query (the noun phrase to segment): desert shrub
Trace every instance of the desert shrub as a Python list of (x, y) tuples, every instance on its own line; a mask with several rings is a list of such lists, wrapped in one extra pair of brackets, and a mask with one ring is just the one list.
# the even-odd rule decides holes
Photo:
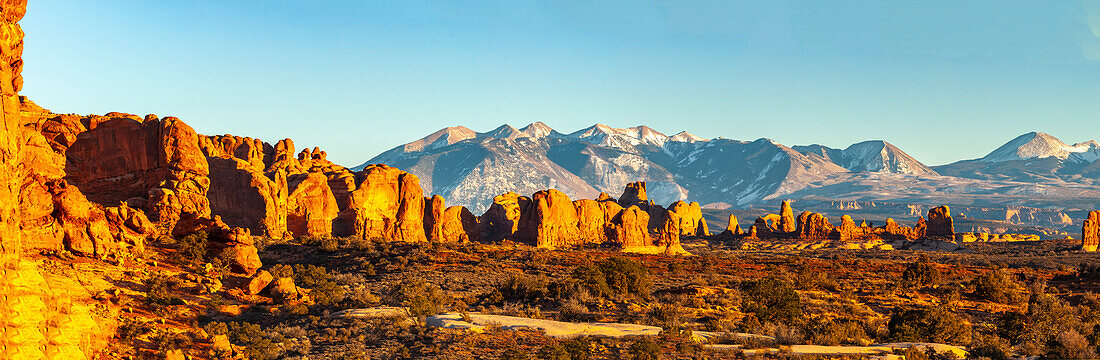
[(530, 358), (527, 352), (523, 350), (515, 348), (510, 348), (503, 351), (499, 358), (501, 360), (526, 360)]
[(311, 289), (310, 296), (319, 306), (331, 306), (343, 300), (345, 295), (345, 289), (334, 281), (331, 276), (324, 267), (309, 265), (303, 265), (299, 264), (294, 266), (293, 273), (295, 284), (302, 287)]
[(1028, 304), (1028, 310), (1026, 314), (1026, 324), (1020, 336), (1021, 343), (1032, 343), (1031, 348), (1038, 350), (1043, 347), (1055, 337), (1079, 326), (1080, 322), (1076, 315), (1075, 309), (1064, 301), (1051, 294), (1044, 293), (1033, 295)]
[(578, 267), (574, 272), (574, 276), (580, 283), (594, 295), (604, 297), (615, 294), (622, 295), (648, 296), (651, 284), (648, 271), (640, 262), (626, 258), (612, 257), (594, 264)]
[(1008, 340), (1012, 344), (1019, 344), (1028, 340), (1029, 336), (1029, 321), (1026, 315), (1016, 312), (1003, 312), (995, 322), (996, 333), (1001, 337)]
[(662, 350), (661, 344), (655, 340), (646, 338), (642, 338), (634, 342), (629, 348), (629, 354), (631, 355), (631, 359), (638, 360), (658, 360)]
[(592, 341), (587, 337), (578, 337), (573, 339), (566, 341), (561, 344), (564, 350), (568, 353), (571, 360), (589, 360), (592, 350)]
[(1053, 340), (1048, 352), (1043, 358), (1050, 359), (1097, 359), (1097, 354), (1095, 348), (1091, 347), (1087, 338), (1074, 329), (1070, 328), (1061, 332)]
[(190, 338), (181, 333), (175, 333), (159, 330), (149, 337), (149, 340), (153, 347), (162, 354), (166, 353), (172, 350), (176, 350), (189, 348), (191, 344)]
[(920, 289), (939, 285), (940, 281), (940, 274), (938, 270), (929, 260), (927, 256), (923, 255), (915, 262), (908, 265), (902, 274), (901, 283), (902, 287), (912, 289)]
[(676, 303), (669, 304), (658, 304), (650, 308), (646, 315), (647, 315), (647, 324), (661, 327), (666, 330), (679, 328), (681, 324), (682, 309), (680, 305)]
[(955, 313), (939, 307), (903, 309), (893, 313), (887, 325), (891, 339), (896, 341), (919, 342), (930, 342), (963, 345), (969, 344), (971, 340), (971, 327), (962, 317)]
[(761, 321), (775, 321), (792, 322), (801, 317), (802, 312), (800, 298), (793, 285), (788, 280), (772, 277), (746, 283), (742, 290), (742, 310), (755, 314)]
[(813, 325), (807, 326), (805, 331), (809, 339), (813, 344), (834, 346), (841, 345), (860, 345), (870, 342), (870, 338), (867, 334), (862, 324), (858, 320), (850, 319), (830, 319), (813, 323)]
[(573, 297), (566, 300), (559, 306), (558, 313), (558, 321), (587, 321), (590, 317), (589, 310), (586, 304), (577, 298)]
[(206, 255), (208, 246), (208, 233), (205, 231), (201, 231), (185, 236), (177, 240), (175, 246), (178, 251), (181, 258), (189, 264), (197, 264), (202, 263)]
[(292, 266), (284, 264), (276, 264), (268, 269), (269, 273), (276, 279), (281, 278), (288, 278), (294, 276), (294, 270)]
[(1004, 269), (999, 269), (982, 274), (973, 280), (974, 294), (978, 297), (985, 300), (1006, 304), (1015, 304), (1023, 301), (1025, 296), (1023, 287), (1013, 279), (1013, 275)]
[(1011, 354), (1010, 346), (1006, 340), (996, 335), (982, 335), (976, 333), (970, 347), (969, 351), (972, 358), (987, 358), (993, 360), (1007, 360)]
[(390, 305), (407, 307), (413, 316), (422, 317), (439, 313), (444, 305), (450, 301), (450, 297), (445, 294), (439, 287), (420, 278), (406, 278), (401, 282), (390, 287), (387, 293), (387, 300)]
[(175, 287), (171, 278), (163, 275), (151, 275), (145, 282), (148, 287), (146, 294), (146, 301), (152, 305), (182, 305), (186, 303), (180, 298), (172, 295), (170, 289)]
[[(532, 277), (521, 275), (513, 275), (502, 284), (495, 289), (499, 294), (500, 299), (505, 301), (526, 302), (532, 302), (547, 297), (549, 293), (548, 284), (545, 278), (539, 277)], [(495, 293), (492, 297), (497, 297)]]
[(808, 266), (802, 266), (795, 275), (795, 279), (794, 283), (802, 290), (812, 290), (835, 289), (839, 286), (836, 281), (830, 278), (826, 271), (816, 270)]
[(555, 344), (551, 345), (543, 346), (536, 354), (539, 359), (548, 360), (571, 360), (569, 353), (565, 350), (563, 346), (559, 344)]
[(125, 341), (134, 341), (138, 337), (148, 333), (153, 330), (153, 326), (147, 323), (139, 321), (129, 317), (124, 317), (120, 319), (116, 334), (118, 338)]
[(282, 339), (273, 339), (266, 333), (262, 329), (259, 325), (245, 322), (231, 322), (227, 324), (227, 336), (229, 341), (234, 344), (243, 347), (243, 352), (251, 359), (263, 360), (279, 358), (283, 352), (278, 343), (282, 342)]

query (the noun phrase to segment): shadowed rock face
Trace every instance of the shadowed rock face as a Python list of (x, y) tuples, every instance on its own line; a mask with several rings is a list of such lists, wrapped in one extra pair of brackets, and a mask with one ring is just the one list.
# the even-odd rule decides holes
[(1087, 219), (1084, 221), (1082, 231), (1082, 249), (1085, 251), (1093, 252), (1097, 251), (1100, 246), (1100, 211), (1091, 211)]
[(928, 213), (927, 226), (927, 232), (925, 235), (929, 237), (942, 237), (953, 238), (955, 234), (953, 222), (950, 212), (950, 208), (947, 206), (941, 206), (930, 209)]

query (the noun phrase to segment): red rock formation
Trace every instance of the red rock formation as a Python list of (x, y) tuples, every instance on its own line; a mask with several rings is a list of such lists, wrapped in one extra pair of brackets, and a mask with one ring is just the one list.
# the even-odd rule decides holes
[(391, 241), (422, 242), (427, 240), (424, 231), (423, 217), (424, 201), (418, 178), (414, 175), (383, 164), (367, 166), (356, 178), (357, 186), (350, 194), (347, 208), (341, 212), (340, 220), (351, 223), (352, 235), (364, 239), (380, 238)]
[[(332, 223), (339, 214), (339, 208), (335, 198), (328, 184), (327, 177), (322, 173), (316, 172), (290, 175), (287, 179), (289, 194), (287, 198), (287, 213), (286, 217), (287, 229), (295, 236), (304, 236), (323, 237), (330, 236), (333, 232)], [(284, 168), (277, 168), (277, 172)]]
[(799, 239), (826, 239), (830, 238), (834, 228), (830, 223), (826, 217), (821, 214), (807, 211), (800, 214), (797, 220), (796, 232)]
[(577, 210), (566, 194), (554, 189), (536, 192), (532, 197), (532, 205), (533, 215), (530, 219), (533, 223), (535, 231), (536, 246), (550, 248), (579, 244)]
[(610, 203), (617, 209), (610, 210), (601, 205), (611, 202), (586, 199), (574, 201), (574, 205), (577, 210), (577, 214), (578, 228), (577, 232), (580, 239), (580, 243), (592, 243), (601, 244), (609, 241), (608, 229), (613, 226), (611, 222), (618, 212), (622, 211), (621, 207), (614, 203)]
[(953, 239), (955, 234), (952, 217), (951, 216), (949, 206), (939, 206), (928, 211), (927, 228), (926, 237), (948, 238)]
[(634, 205), (644, 206), (648, 204), (648, 200), (646, 190), (646, 182), (635, 182), (626, 184), (624, 191), (618, 202), (621, 206), (626, 207)]
[(102, 204), (116, 203), (134, 198), (149, 200), (145, 206), (154, 220), (172, 224), (183, 214), (198, 216), (210, 216), (210, 209), (206, 195), (209, 185), (207, 161), (198, 146), (198, 137), (195, 131), (178, 119), (170, 117), (161, 120), (152, 115), (142, 119), (126, 114), (112, 113), (105, 117), (92, 116), (81, 119), (87, 130), (76, 135), (76, 139), (65, 149), (67, 180), (82, 189), (92, 201)]
[(679, 225), (680, 235), (691, 236), (710, 236), (709, 229), (703, 217), (699, 203), (695, 202), (690, 203), (683, 201), (677, 201), (669, 206), (669, 210), (675, 212), (680, 218), (681, 222)]
[(625, 248), (632, 247), (641, 247), (654, 245), (647, 228), (649, 223), (649, 217), (648, 213), (637, 206), (631, 206), (619, 212), (612, 220), (619, 225), (616, 228), (616, 239), (621, 246)]
[(273, 174), (274, 180), (267, 177), (246, 161), (231, 157), (209, 157), (211, 185), (208, 194), (212, 212), (219, 215), (229, 226), (246, 228), (255, 233), (277, 238), (287, 237), (287, 205), (288, 187), (285, 174), (280, 170)]
[(733, 214), (730, 214), (728, 224), (725, 231), (725, 234), (736, 235), (742, 235), (743, 232), (739, 225), (737, 217)]
[(222, 135), (218, 136), (199, 136), (199, 145), (206, 157), (236, 158), (244, 161), (249, 164), (254, 171), (262, 172), (267, 168), (266, 164), (271, 162), (274, 152), (272, 147), (258, 139), (228, 135)]
[(430, 198), (425, 198), (424, 207), (424, 230), (427, 238), (433, 242), (442, 242), (444, 237), (442, 228), (444, 213), (446, 211), (445, 200), (441, 195), (434, 195)]
[(478, 220), (468, 209), (462, 206), (451, 206), (445, 210), (443, 214), (441, 230), (442, 234), (441, 242), (467, 242), (480, 240), (480, 232)]
[(1081, 242), (1082, 240), (1082, 248), (1084, 251), (1093, 252), (1097, 251), (1100, 244), (1100, 211), (1091, 211), (1083, 224)]
[(523, 212), (530, 204), (530, 199), (519, 195), (513, 192), (509, 192), (495, 197), (491, 206), (481, 218), (483, 238), (490, 241), (496, 241), (511, 238), (520, 231), (520, 222)]
[(797, 230), (796, 220), (789, 200), (784, 200), (781, 205), (780, 217), (778, 227), (778, 231), (784, 233), (790, 233)]

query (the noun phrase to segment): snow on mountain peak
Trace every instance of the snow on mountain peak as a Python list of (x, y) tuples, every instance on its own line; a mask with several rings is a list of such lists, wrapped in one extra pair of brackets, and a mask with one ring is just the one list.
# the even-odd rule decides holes
[(669, 140), (673, 141), (693, 143), (696, 142), (704, 142), (708, 140), (697, 136), (690, 133), (686, 131), (682, 131), (670, 137), (669, 136)]
[(526, 136), (538, 138), (548, 136), (556, 131), (550, 127), (542, 122), (534, 122), (521, 129), (520, 132)]
[(1068, 145), (1051, 135), (1040, 132), (1031, 132), (1018, 136), (979, 160), (986, 162), (996, 162), (1027, 159), (1048, 158), (1052, 157), (1062, 160), (1068, 159), (1072, 156), (1077, 161), (1094, 162), (1100, 152), (1100, 145), (1096, 141), (1092, 141), (1076, 144), (1072, 146)]

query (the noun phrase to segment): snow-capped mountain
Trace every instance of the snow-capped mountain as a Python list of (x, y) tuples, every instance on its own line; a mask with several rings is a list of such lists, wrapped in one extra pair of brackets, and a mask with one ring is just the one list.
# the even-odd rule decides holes
[(807, 155), (813, 155), (820, 156), (843, 167), (851, 172), (873, 172), (920, 175), (938, 175), (935, 171), (917, 160), (892, 144), (879, 140), (873, 140), (853, 144), (843, 150), (830, 148), (821, 145), (793, 146), (794, 149)]
[(600, 124), (570, 133), (561, 133), (542, 123), (534, 123), (520, 129), (505, 125), (484, 133), (477, 133), (463, 127), (446, 128), (419, 140), (386, 151), (363, 164), (387, 163), (418, 175), (425, 192), (443, 195), (452, 204), (465, 205), (475, 212), (485, 211), (494, 196), (510, 191), (528, 194), (547, 188), (557, 188), (573, 198), (593, 197), (602, 192), (618, 196), (627, 182), (647, 181), (648, 194), (656, 203), (666, 204), (679, 200), (689, 200), (716, 207), (733, 206), (764, 202), (798, 191), (833, 174), (865, 171), (923, 175), (936, 173), (892, 145), (881, 141), (865, 142), (840, 150), (818, 145), (790, 148), (767, 139), (740, 141), (720, 138), (708, 140), (683, 131), (670, 137), (649, 127), (614, 128)]
[(1077, 161), (1094, 162), (1100, 146), (1095, 140), (1072, 145), (1068, 145), (1051, 135), (1040, 132), (1031, 132), (1022, 135), (1010, 141), (979, 160), (986, 162), (996, 162), (1042, 158), (1054, 158), (1065, 160), (1076, 154)]
[(1100, 156), (1100, 142), (1090, 141), (1069, 145), (1051, 135), (1040, 132), (1031, 132), (1019, 136), (999, 147), (984, 157), (977, 159), (960, 161), (951, 164), (933, 167), (940, 174), (974, 179), (997, 180), (1008, 180), (1055, 185), (1066, 182), (1090, 184), (1095, 183), (1100, 172), (1100, 164), (1096, 161)]

